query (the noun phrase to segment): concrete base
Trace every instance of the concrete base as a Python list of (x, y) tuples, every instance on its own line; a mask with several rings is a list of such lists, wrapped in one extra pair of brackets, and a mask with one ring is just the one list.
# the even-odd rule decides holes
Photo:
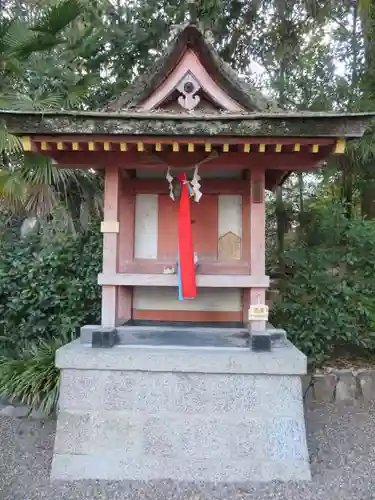
[(178, 481), (234, 482), (284, 480), (310, 480), (310, 473), (306, 440), (300, 375), (306, 373), (306, 358), (287, 341), (269, 353), (256, 353), (244, 347), (211, 347), (151, 345), (119, 345), (111, 349), (94, 349), (77, 340), (57, 350), (56, 365), (62, 369), (58, 419), (51, 478), (65, 480), (92, 479), (115, 480), (153, 480), (170, 479)]

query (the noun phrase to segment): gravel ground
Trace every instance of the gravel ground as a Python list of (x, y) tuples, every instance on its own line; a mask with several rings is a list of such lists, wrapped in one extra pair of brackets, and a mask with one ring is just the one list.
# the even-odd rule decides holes
[(49, 483), (49, 471), (52, 453), (54, 433), (54, 421), (43, 422), (27, 419), (0, 418), (0, 500), (101, 500), (105, 499), (126, 500), (263, 500), (375, 500), (375, 404), (369, 407), (338, 407), (332, 406), (316, 407), (307, 411), (308, 439), (312, 465), (313, 482), (309, 483), (286, 483), (230, 485), (226, 484), (206, 485), (176, 484), (168, 481), (155, 483), (101, 482)]

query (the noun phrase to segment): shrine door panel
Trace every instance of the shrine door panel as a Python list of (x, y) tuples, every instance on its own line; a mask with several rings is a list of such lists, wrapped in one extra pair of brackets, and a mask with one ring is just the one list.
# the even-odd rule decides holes
[(240, 289), (230, 288), (199, 288), (197, 298), (193, 300), (188, 300), (182, 301), (178, 300), (178, 291), (176, 287), (134, 287), (133, 302), (133, 311), (132, 315), (133, 319), (138, 320), (168, 321), (215, 322), (242, 322), (242, 293)]
[[(197, 252), (199, 260), (217, 260), (218, 236), (218, 200), (216, 195), (203, 195), (199, 203), (191, 202), (191, 213), (194, 251)], [(167, 195), (160, 195), (159, 199), (158, 238), (158, 260), (176, 260), (178, 249), (178, 219), (179, 201), (175, 202)]]

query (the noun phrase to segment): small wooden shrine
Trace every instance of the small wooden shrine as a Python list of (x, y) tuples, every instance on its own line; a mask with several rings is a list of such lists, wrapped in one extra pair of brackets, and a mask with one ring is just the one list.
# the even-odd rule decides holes
[[(306, 358), (284, 339), (281, 347), (272, 347), (272, 332), (267, 327), (268, 313), (264, 298), (269, 281), (265, 271), (265, 190), (272, 190), (292, 172), (319, 169), (330, 155), (344, 153), (346, 141), (363, 135), (371, 114), (285, 112), (241, 79), (218, 56), (197, 25), (191, 23), (181, 28), (165, 56), (123, 93), (98, 112), (0, 112), (9, 130), (21, 136), (26, 152), (47, 155), (62, 167), (95, 169), (104, 173), (103, 268), (97, 280), (102, 287), (102, 325), (83, 327), (80, 340), (59, 350), (56, 363), (62, 370), (60, 409), (52, 476), (62, 478), (217, 480), (232, 481), (309, 478), (309, 472), (299, 375), (306, 372)], [(236, 332), (243, 336), (244, 325), (250, 327), (253, 351), (227, 336)], [(188, 346), (193, 334), (207, 347)], [(165, 332), (176, 334), (178, 338), (160, 341)], [(121, 343), (112, 349), (91, 349), (91, 346), (111, 346)], [(248, 446), (237, 444), (239, 434)], [(151, 432), (148, 426), (152, 416), (155, 426)], [(176, 324), (184, 325), (183, 329), (170, 330)], [(212, 335), (218, 339), (207, 344)]]
[[(249, 305), (264, 305), (269, 280), (265, 273), (265, 189), (271, 190), (292, 171), (307, 171), (320, 168), (329, 155), (344, 153), (346, 140), (361, 136), (369, 119), (367, 115), (320, 113), (287, 113), (240, 79), (218, 56), (195, 25), (188, 25), (178, 35), (165, 57), (157, 61), (147, 74), (137, 79), (133, 86), (98, 112), (49, 112), (39, 113), (1, 112), (1, 119), (5, 120), (9, 129), (23, 136), (25, 150), (48, 155), (62, 167), (102, 169), (105, 176), (103, 236), (104, 240), (103, 271), (98, 277), (102, 290), (102, 325), (112, 327), (134, 320), (236, 324), (247, 323)], [(172, 200), (179, 174), (186, 175), (191, 190), (191, 181), (199, 182), (200, 199), (189, 197), (191, 225), (179, 231), (178, 218), (180, 199)], [(193, 288), (194, 300), (178, 300), (178, 247), (187, 239), (188, 249), (179, 268)], [(265, 328), (265, 321), (256, 328)]]

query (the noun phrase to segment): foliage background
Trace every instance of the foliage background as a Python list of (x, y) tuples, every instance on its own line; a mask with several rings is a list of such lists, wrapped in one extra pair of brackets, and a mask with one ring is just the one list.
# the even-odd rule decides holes
[(302, 233), (287, 245), (284, 255), (284, 262), (291, 275), (280, 280), (280, 295), (273, 305), (272, 312), (272, 321), (277, 325), (286, 329), (289, 337), (313, 362), (319, 363), (336, 354), (371, 355), (375, 348), (375, 306), (374, 302), (375, 236), (375, 225), (373, 220), (348, 220), (341, 205), (333, 204), (322, 207), (312, 206), (305, 219)]

